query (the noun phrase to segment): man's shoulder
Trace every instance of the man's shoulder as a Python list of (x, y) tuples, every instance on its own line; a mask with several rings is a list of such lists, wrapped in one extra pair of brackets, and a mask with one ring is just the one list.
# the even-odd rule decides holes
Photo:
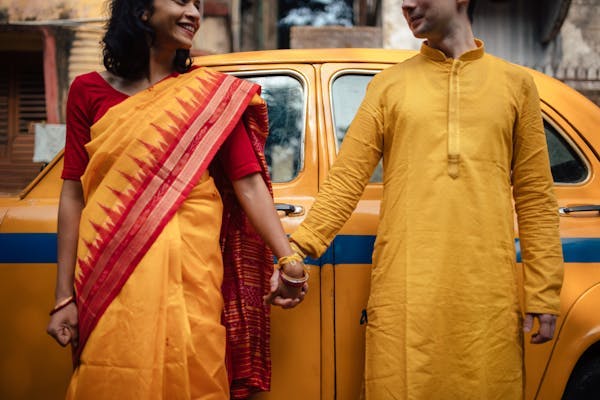
[(419, 68), (419, 65), (422, 60), (419, 59), (420, 57), (418, 53), (417, 55), (398, 63), (391, 66), (385, 69), (376, 75), (373, 80), (373, 85), (381, 85), (386, 86), (392, 84), (405, 78), (407, 74), (410, 74), (415, 68)]
[(533, 82), (532, 76), (525, 67), (524, 67), (488, 53), (485, 57), (495, 70), (506, 75), (509, 81), (515, 84), (521, 85), (525, 82)]
[(411, 57), (398, 63), (393, 65), (386, 69), (386, 71), (390, 71), (399, 72), (410, 70), (414, 68), (419, 68), (419, 65), (423, 62), (423, 58), (421, 54), (417, 53)]

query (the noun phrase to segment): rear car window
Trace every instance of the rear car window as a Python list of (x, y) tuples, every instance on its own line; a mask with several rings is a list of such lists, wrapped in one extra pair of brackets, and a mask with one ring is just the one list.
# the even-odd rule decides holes
[(580, 183), (586, 180), (588, 176), (588, 169), (586, 164), (573, 146), (559, 133), (555, 127), (545, 120), (544, 125), (550, 161), (551, 172), (555, 183), (568, 184)]

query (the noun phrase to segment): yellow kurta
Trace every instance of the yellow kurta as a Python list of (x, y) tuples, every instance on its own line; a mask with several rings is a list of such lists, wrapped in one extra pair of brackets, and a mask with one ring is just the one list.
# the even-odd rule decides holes
[(375, 76), (345, 139), (337, 159), (311, 211), (292, 239), (314, 257), (322, 253), (352, 212), (379, 159), (383, 156), (384, 182), (379, 225), (374, 249), (366, 337), (365, 393), (370, 400), (389, 399), (521, 399), (523, 390), (523, 345), (516, 276), (512, 196), (516, 205), (525, 274), (525, 312), (558, 313), (562, 271), (562, 259), (557, 212), (537, 92), (531, 76), (517, 67), (485, 53), (480, 41), (477, 48), (456, 59), (446, 58), (443, 53), (424, 45), (420, 54)]

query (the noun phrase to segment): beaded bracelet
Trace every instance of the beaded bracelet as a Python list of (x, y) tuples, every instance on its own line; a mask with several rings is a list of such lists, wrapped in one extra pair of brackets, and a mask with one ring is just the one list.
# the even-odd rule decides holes
[(287, 256), (283, 256), (278, 259), (278, 266), (280, 269), (285, 265), (294, 262), (301, 262), (303, 261), (303, 257), (297, 253), (293, 253), (293, 254)]
[(49, 315), (51, 316), (63, 309), (71, 303), (75, 303), (75, 297), (72, 295), (58, 303), (50, 312)]

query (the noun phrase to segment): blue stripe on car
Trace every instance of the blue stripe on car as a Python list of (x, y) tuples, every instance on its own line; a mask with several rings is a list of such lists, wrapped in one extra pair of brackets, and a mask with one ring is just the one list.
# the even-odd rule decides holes
[(56, 233), (0, 233), (0, 263), (56, 263), (57, 257), (57, 237)]
[[(55, 233), (0, 233), (0, 263), (56, 263), (57, 257)], [(309, 258), (306, 262), (313, 265), (334, 264), (370, 264), (375, 239), (374, 235), (338, 235), (323, 256), (318, 259)], [(600, 238), (561, 238), (565, 263), (600, 263)], [(520, 241), (516, 239), (516, 248), (517, 262), (521, 261)]]

